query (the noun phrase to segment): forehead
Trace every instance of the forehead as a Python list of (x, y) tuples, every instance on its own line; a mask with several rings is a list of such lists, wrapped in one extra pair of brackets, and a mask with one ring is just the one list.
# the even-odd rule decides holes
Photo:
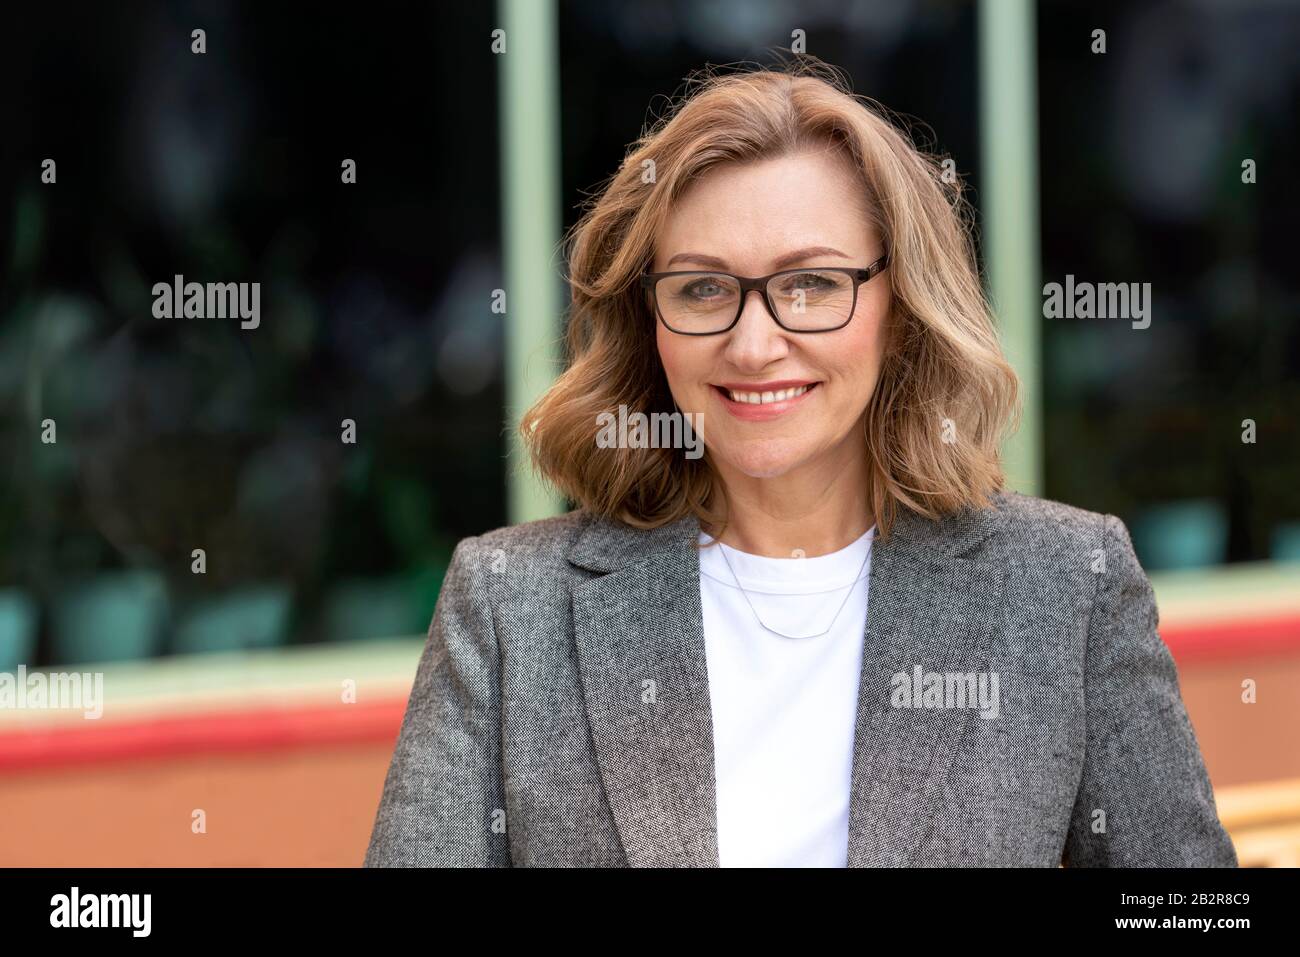
[(875, 238), (861, 177), (850, 159), (840, 150), (817, 150), (741, 164), (725, 164), (710, 169), (684, 191), (668, 213), (656, 236), (655, 265), (659, 269), (668, 258), (688, 250), (722, 258), (735, 269), (762, 270), (774, 258), (792, 249), (816, 246), (832, 246), (856, 258), (867, 254)]

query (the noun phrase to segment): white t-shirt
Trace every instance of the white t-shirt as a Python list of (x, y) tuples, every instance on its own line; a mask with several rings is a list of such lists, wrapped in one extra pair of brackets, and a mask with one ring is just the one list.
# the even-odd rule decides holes
[[(767, 558), (717, 544), (700, 551), (700, 585), (714, 736), (718, 842), (721, 866), (844, 867), (847, 861), (848, 813), (858, 690), (865, 630), (873, 527), (858, 540), (836, 553), (808, 558)], [(755, 610), (764, 625), (788, 635), (808, 636), (832, 629), (816, 637), (785, 638), (764, 629), (755, 618)], [(753, 609), (736, 586), (737, 578), (747, 592)], [(701, 532), (700, 542), (712, 540)]]

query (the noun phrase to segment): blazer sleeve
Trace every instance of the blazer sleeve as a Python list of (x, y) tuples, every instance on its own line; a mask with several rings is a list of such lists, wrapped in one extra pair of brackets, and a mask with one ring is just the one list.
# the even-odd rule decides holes
[(500, 746), (500, 664), (487, 593), (488, 555), (475, 537), (458, 543), (444, 578), (384, 786), (364, 864), (368, 867), (425, 866), (464, 867), (510, 866)]
[(1103, 525), (1104, 565), (1089, 620), (1084, 679), (1087, 729), (1084, 766), (1063, 855), (1063, 866), (1086, 867), (1164, 866), (1175, 867), (1236, 867), (1236, 851), (1219, 820), (1211, 786), (1182, 698), (1173, 659), (1156, 629), (1159, 617), (1151, 584), (1137, 560), (1128, 530), (1119, 518), (1106, 514)]

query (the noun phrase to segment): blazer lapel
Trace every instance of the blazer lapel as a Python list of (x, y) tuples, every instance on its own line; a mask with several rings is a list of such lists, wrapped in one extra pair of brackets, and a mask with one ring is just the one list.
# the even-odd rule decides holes
[(894, 676), (901, 673), (911, 679), (917, 665), (925, 672), (985, 673), (991, 642), (1000, 631), (1006, 568), (983, 559), (962, 556), (995, 530), (998, 513), (987, 510), (932, 522), (912, 513), (901, 513), (888, 540), (874, 546), (870, 572), (867, 623), (859, 688), (850, 794), (848, 866), (905, 866), (912, 863), (934, 819), (943, 813), (943, 791), (958, 744), (973, 717), (972, 710), (893, 707)]
[(699, 589), (698, 555), (693, 548), (700, 527), (693, 517), (653, 531), (639, 531), (594, 519), (569, 556), (576, 565), (608, 573), (580, 584), (574, 591), (572, 605), (578, 661), (594, 747), (606, 791), (630, 866), (718, 866), (713, 735)]
[[(570, 562), (601, 574), (575, 587), (572, 606), (578, 661), (594, 748), (609, 801), (630, 866), (718, 866), (714, 743), (699, 590), (698, 522), (691, 516), (658, 529), (642, 530), (591, 517), (569, 552)], [(971, 719), (972, 709), (895, 708), (891, 702), (894, 675), (923, 672), (986, 672), (990, 645), (1000, 628), (1006, 570), (988, 559), (967, 556), (996, 529), (1000, 513), (987, 508), (933, 521), (901, 510), (887, 542), (873, 544), (864, 649), (860, 676), (851, 773), (848, 866), (902, 866), (910, 864), (942, 806), (942, 794), (956, 749)]]

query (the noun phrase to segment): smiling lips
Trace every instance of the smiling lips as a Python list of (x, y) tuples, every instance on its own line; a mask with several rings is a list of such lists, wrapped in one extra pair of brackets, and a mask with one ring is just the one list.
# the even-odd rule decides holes
[(724, 407), (735, 417), (751, 421), (769, 420), (783, 414), (796, 406), (820, 384), (814, 381), (783, 380), (765, 383), (725, 383), (714, 387)]
[(775, 391), (767, 390), (760, 392), (751, 391), (747, 392), (732, 390), (728, 390), (729, 396), (733, 401), (754, 404), (764, 404), (783, 401), (805, 393), (810, 386), (801, 386), (794, 388), (777, 390)]

